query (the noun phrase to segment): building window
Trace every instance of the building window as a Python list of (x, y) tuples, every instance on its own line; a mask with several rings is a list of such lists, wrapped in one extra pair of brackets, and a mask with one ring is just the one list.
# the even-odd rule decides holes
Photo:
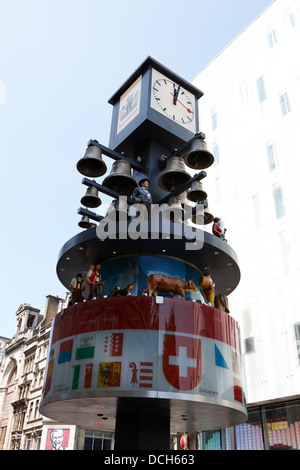
[(299, 402), (290, 403), (286, 402), (281, 405), (271, 405), (266, 407), (266, 416), (269, 445), (270, 450), (274, 449), (277, 450), (298, 450), (300, 446), (299, 422), (300, 418), (299, 407)]
[(218, 123), (217, 114), (215, 109), (214, 108), (211, 112), (212, 126), (212, 128), (213, 130), (217, 129), (218, 125)]
[(280, 187), (276, 187), (278, 188), (273, 189), (273, 193), (274, 201), (275, 205), (276, 217), (279, 218), (283, 217), (285, 214), (285, 210), (283, 196), (282, 188)]
[(283, 116), (287, 115), (291, 110), (288, 95), (286, 91), (285, 93), (281, 94), (279, 98), (280, 102), (281, 112)]
[(244, 340), (245, 348), (245, 353), (248, 353), (255, 352), (255, 350), (254, 337), (249, 337)]
[(290, 25), (293, 27), (291, 28), (295, 28), (296, 27), (295, 16), (293, 13), (290, 13), (289, 15)]
[(296, 323), (295, 322), (294, 327), (296, 340), (298, 356), (299, 364), (300, 362), (300, 322)]
[(85, 437), (84, 446), (84, 450), (111, 450), (112, 446), (112, 437), (110, 434), (102, 432), (91, 432), (87, 431)]
[(277, 39), (276, 32), (277, 31), (273, 30), (269, 32), (268, 37), (268, 43), (270, 48), (274, 48), (272, 47), (277, 43)]
[(267, 147), (267, 152), (268, 162), (269, 170), (272, 171), (276, 168), (276, 164), (275, 153), (274, 145), (272, 144)]
[(266, 98), (266, 92), (265, 87), (264, 80), (263, 76), (262, 76), (258, 78), (256, 82), (257, 86), (257, 89), (259, 101), (260, 103), (264, 101)]
[(259, 409), (248, 412), (248, 418), (247, 422), (236, 426), (235, 427), (236, 450), (264, 450), (264, 446), (262, 426), (261, 414)]
[(219, 145), (217, 144), (216, 143), (213, 147), (214, 164), (216, 165), (219, 164)]

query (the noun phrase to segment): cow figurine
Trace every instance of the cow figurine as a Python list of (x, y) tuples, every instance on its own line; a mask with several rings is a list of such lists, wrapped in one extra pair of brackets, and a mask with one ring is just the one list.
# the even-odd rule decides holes
[(148, 277), (147, 284), (147, 288), (143, 291), (149, 293), (149, 296), (157, 296), (157, 292), (166, 293), (173, 293), (173, 298), (176, 298), (177, 294), (184, 298), (186, 292), (197, 292), (198, 290), (193, 280), (185, 281), (180, 278), (176, 278), (161, 274), (152, 274)]

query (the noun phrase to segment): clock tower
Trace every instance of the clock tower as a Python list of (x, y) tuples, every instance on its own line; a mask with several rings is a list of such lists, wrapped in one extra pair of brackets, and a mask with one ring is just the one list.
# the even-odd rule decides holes
[[(105, 218), (81, 207), (77, 212), (88, 218), (77, 224), (83, 229), (61, 247), (57, 264), (57, 275), (64, 286), (72, 291), (71, 304), (53, 319), (47, 367), (40, 409), (42, 414), (54, 420), (93, 429), (115, 432), (115, 450), (168, 450), (170, 443), (170, 433), (218, 429), (246, 421), (247, 415), (242, 382), (242, 367), (238, 324), (230, 315), (227, 297), (239, 284), (240, 274), (237, 256), (229, 244), (201, 227), (212, 222), (213, 216), (207, 210), (207, 195), (200, 181), (207, 176), (204, 170), (192, 176), (192, 172), (210, 167), (215, 159), (207, 150), (203, 134), (198, 127), (198, 100), (203, 95), (201, 91), (149, 56), (110, 99), (113, 108), (109, 148), (91, 139), (84, 155), (77, 164), (79, 173), (94, 178), (103, 177), (102, 182), (84, 178), (81, 182), (89, 187), (81, 202), (84, 206), (93, 208), (101, 205), (98, 190), (113, 198)], [(108, 176), (102, 154), (115, 160)], [(89, 222), (89, 218), (99, 222), (97, 227)], [(135, 197), (141, 204), (132, 203)], [(154, 214), (158, 207), (161, 214)]]

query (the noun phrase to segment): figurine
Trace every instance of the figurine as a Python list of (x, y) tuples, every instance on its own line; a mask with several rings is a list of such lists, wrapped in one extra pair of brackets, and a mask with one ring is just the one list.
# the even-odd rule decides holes
[(84, 298), (83, 299), (82, 293), (85, 289), (85, 287), (83, 284), (84, 282), (81, 273), (78, 273), (75, 278), (73, 278), (69, 287), (70, 291), (72, 292), (70, 305), (75, 305), (73, 304), (83, 302)]
[(130, 291), (134, 286), (132, 284), (128, 284), (126, 288), (122, 289), (121, 290), (119, 286), (116, 286), (113, 290), (112, 296), (116, 297), (123, 296), (127, 296), (131, 295)]
[(215, 308), (217, 308), (227, 313), (230, 313), (228, 299), (226, 295), (222, 294), (218, 294), (215, 298)]
[(149, 296), (153, 295), (157, 297), (157, 291), (164, 293), (173, 293), (173, 298), (176, 298), (177, 294), (184, 298), (186, 292), (191, 292), (189, 291), (197, 292), (198, 290), (193, 280), (185, 281), (180, 278), (174, 278), (166, 275), (160, 274), (152, 274), (148, 277), (147, 284), (147, 288), (142, 292), (149, 292)]
[(204, 292), (207, 299), (207, 302), (212, 306), (214, 306), (214, 290), (215, 284), (212, 279), (210, 274), (206, 274), (208, 275), (204, 275), (199, 278), (198, 283), (202, 288)]
[(224, 239), (222, 240), (227, 241), (225, 238), (225, 234), (227, 230), (228, 229), (224, 229), (224, 233), (222, 230), (221, 225), (221, 220), (219, 217), (215, 217), (214, 219), (214, 223), (212, 227), (212, 231), (214, 235), (218, 237)]
[(131, 197), (131, 198), (134, 202), (142, 204), (147, 208), (148, 218), (149, 218), (151, 214), (151, 210), (152, 198), (151, 194), (148, 190), (148, 188), (150, 184), (150, 180), (148, 178), (144, 178), (139, 181), (139, 188), (136, 188), (133, 193)]
[(90, 290), (89, 295), (87, 300), (91, 300), (95, 296), (96, 298), (100, 298), (100, 286), (104, 286), (103, 293), (103, 297), (105, 294), (105, 287), (106, 287), (105, 283), (101, 282), (101, 276), (99, 270), (100, 272), (101, 265), (99, 264), (95, 266), (91, 265), (87, 274), (86, 279), (87, 285), (91, 286), (90, 287)]

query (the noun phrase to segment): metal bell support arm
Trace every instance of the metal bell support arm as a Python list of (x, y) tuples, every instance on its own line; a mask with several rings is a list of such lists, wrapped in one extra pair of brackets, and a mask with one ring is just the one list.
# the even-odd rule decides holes
[(180, 147), (180, 148), (175, 150), (170, 157), (173, 156), (182, 156), (188, 148), (189, 148), (193, 141), (199, 139), (204, 140), (206, 136), (205, 135), (203, 132), (198, 132), (200, 133), (195, 134), (195, 136), (187, 142)]
[(178, 149), (174, 150), (171, 155), (167, 156), (163, 155), (159, 163), (159, 165), (160, 169), (164, 169), (166, 165), (168, 159), (175, 156), (183, 156), (186, 151), (188, 150), (192, 143), (194, 141), (198, 139), (204, 140), (206, 136), (203, 132), (201, 132), (197, 134), (196, 133), (194, 137), (184, 144)]
[[(120, 197), (127, 197), (107, 187), (100, 184), (93, 180), (91, 180), (87, 178), (83, 178), (82, 183), (83, 184), (87, 186), (91, 186), (95, 187), (100, 191), (105, 194), (112, 197), (112, 198), (117, 199)], [(129, 204), (133, 204), (135, 203), (131, 200), (129, 196), (127, 198), (127, 203)]]
[(204, 171), (200, 171), (202, 172), (196, 174), (193, 178), (190, 179), (181, 186), (175, 190), (170, 193), (159, 201), (158, 200), (158, 204), (162, 204), (168, 201), (171, 197), (176, 196), (182, 193), (191, 186), (191, 184), (195, 181), (199, 181), (206, 177), (207, 175), (208, 174)]
[(87, 216), (91, 219), (97, 222), (98, 222), (104, 218), (104, 217), (97, 214), (93, 212), (88, 210), (81, 207), (81, 208), (78, 209), (78, 214), (83, 216)]
[(92, 145), (97, 147), (100, 148), (103, 154), (115, 160), (123, 160), (127, 162), (135, 169), (142, 172), (145, 172), (145, 168), (142, 165), (135, 161), (127, 157), (126, 156), (106, 147), (98, 142), (94, 140), (90, 140), (87, 145), (89, 146)]

